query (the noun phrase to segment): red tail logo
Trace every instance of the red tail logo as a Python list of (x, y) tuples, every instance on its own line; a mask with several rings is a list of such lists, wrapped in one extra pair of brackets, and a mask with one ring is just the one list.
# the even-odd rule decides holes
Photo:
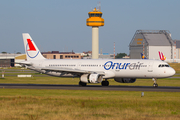
[(164, 61), (165, 59), (166, 61), (166, 58), (163, 54), (163, 53), (159, 51), (159, 55), (160, 59)]
[(27, 39), (28, 44), (29, 46), (29, 50), (26, 51), (36, 51), (36, 49), (33, 44), (31, 40), (29, 39)]

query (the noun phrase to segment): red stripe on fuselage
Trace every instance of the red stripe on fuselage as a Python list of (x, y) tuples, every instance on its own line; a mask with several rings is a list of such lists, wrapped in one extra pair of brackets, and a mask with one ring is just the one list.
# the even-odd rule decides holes
[(26, 51), (36, 51), (36, 50), (31, 40), (29, 39), (27, 39), (28, 44), (29, 46), (29, 50)]

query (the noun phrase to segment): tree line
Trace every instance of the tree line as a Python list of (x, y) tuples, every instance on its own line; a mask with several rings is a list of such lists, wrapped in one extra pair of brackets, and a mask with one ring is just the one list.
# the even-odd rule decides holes
[[(0, 52), (3, 54), (7, 54), (9, 53), (2, 51), (4, 52)], [(17, 52), (16, 54), (21, 54), (21, 52)]]
[(125, 53), (117, 53), (117, 55), (115, 57), (116, 59), (125, 57), (126, 56), (128, 55)]

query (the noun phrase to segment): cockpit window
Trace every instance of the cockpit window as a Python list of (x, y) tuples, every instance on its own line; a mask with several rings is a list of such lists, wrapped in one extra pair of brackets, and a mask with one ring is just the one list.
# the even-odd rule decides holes
[(158, 68), (159, 67), (171, 67), (167, 64), (159, 64)]
[(165, 67), (169, 67), (169, 65), (165, 65)]

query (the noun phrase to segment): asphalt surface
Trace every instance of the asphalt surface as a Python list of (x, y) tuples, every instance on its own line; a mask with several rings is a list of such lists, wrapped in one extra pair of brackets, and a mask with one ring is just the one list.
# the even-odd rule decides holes
[(151, 91), (168, 92), (180, 92), (180, 87), (164, 87), (158, 86), (160, 87), (155, 88), (152, 86), (122, 86), (112, 85), (104, 87), (103, 85), (103, 87), (99, 85), (88, 85), (84, 87), (80, 87), (79, 85), (60, 85), (44, 84), (0, 84), (0, 89), (57, 89), (74, 90), (108, 90), (125, 91)]

